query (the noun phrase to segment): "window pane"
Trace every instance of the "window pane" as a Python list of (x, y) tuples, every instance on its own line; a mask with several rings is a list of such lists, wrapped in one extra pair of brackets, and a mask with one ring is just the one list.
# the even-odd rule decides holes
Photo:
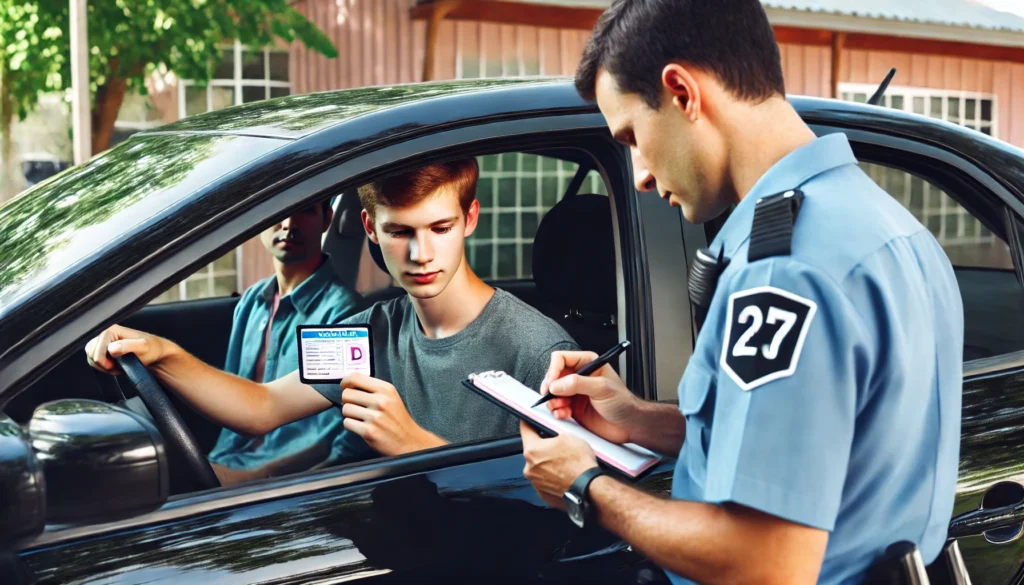
[(480, 167), (481, 171), (497, 171), (497, 165), (498, 155), (489, 155), (487, 156), (478, 157), (478, 163)]
[(213, 266), (213, 270), (218, 273), (229, 272), (233, 272), (235, 269), (235, 263), (236, 255), (233, 249), (232, 251), (214, 261)]
[(286, 87), (270, 87), (270, 97), (275, 98), (282, 97), (290, 95), (290, 90)]
[(209, 284), (205, 274), (203, 277), (195, 280), (186, 280), (186, 299), (191, 300), (205, 298), (209, 298), (211, 295)]
[(522, 247), (522, 264), (523, 278), (532, 278), (532, 268), (533, 248), (533, 244), (524, 244)]
[(266, 99), (266, 87), (262, 86), (244, 86), (242, 89), (242, 99), (243, 103), (248, 103), (261, 100)]
[(516, 182), (514, 178), (502, 178), (498, 180), (498, 206), (504, 208), (511, 208), (516, 206)]
[(488, 177), (482, 177), (478, 180), (477, 191), (477, 197), (480, 202), (481, 208), (485, 209), (489, 209), (493, 207), (493, 181), (495, 180)]
[(991, 127), (985, 127), (981, 128), (981, 132), (987, 135), (991, 136), (992, 132)]
[(477, 229), (474, 232), (472, 237), (480, 240), (491, 239), (493, 235), (493, 214), (490, 212), (481, 212), (479, 216)]
[(158, 296), (149, 303), (156, 304), (176, 301), (180, 300), (179, 286), (177, 284), (172, 287)]
[(520, 182), (520, 188), (521, 204), (524, 208), (536, 206), (538, 201), (537, 190), (537, 182), (534, 175), (524, 175)]
[(539, 158), (537, 155), (523, 154), (521, 160), (521, 168), (522, 172), (531, 173), (537, 172)]
[(942, 110), (943, 102), (942, 98), (938, 97), (932, 97), (930, 100), (930, 110), (929, 115), (934, 118), (938, 118), (941, 119), (943, 115)]
[(513, 212), (503, 212), (498, 214), (498, 238), (516, 238), (516, 214)]
[(264, 53), (261, 49), (260, 51), (243, 51), (242, 56), (242, 78), (252, 80), (265, 80), (265, 65), (264, 61), (265, 57)]
[(853, 101), (855, 102), (862, 103), (866, 103), (867, 99), (867, 95), (863, 93), (855, 93), (853, 96)]
[(903, 96), (893, 95), (891, 98), (891, 106), (893, 109), (902, 110), (904, 109), (904, 100)]
[(215, 79), (234, 79), (234, 51), (232, 47), (221, 51), (221, 60), (214, 66), (213, 77)]
[(518, 156), (516, 153), (506, 153), (501, 156), (501, 171), (506, 172), (514, 172), (517, 170)]
[(493, 278), (493, 245), (489, 243), (482, 243), (476, 246), (474, 268), (478, 275), (484, 278)]
[(212, 106), (213, 110), (217, 110), (235, 105), (235, 92), (233, 88), (214, 86), (210, 88), (212, 95)]
[(185, 87), (185, 112), (187, 117), (196, 114), (207, 112), (207, 88), (199, 87), (189, 85)]
[(467, 79), (480, 78), (480, 66), (479, 59), (475, 58), (469, 58), (467, 59), (463, 59), (462, 64), (462, 78)]
[(524, 239), (528, 239), (532, 240), (536, 234), (540, 219), (540, 215), (534, 212), (532, 213), (523, 213), (521, 216), (521, 231), (520, 236)]
[(915, 97), (913, 100), (913, 112), (920, 114), (925, 114), (925, 99), (922, 97)]
[(543, 207), (548, 208), (553, 207), (562, 195), (558, 185), (558, 178), (553, 176), (551, 177), (544, 177), (542, 180), (541, 202)]
[(515, 244), (501, 244), (498, 248), (498, 264), (496, 274), (496, 278), (504, 279), (515, 278), (518, 276), (516, 265), (517, 247)]
[(237, 278), (233, 275), (225, 276), (215, 277), (214, 282), (214, 296), (219, 297), (230, 296), (237, 291)]
[(948, 103), (948, 113), (947, 120), (957, 123), (960, 123), (962, 119), (960, 115), (960, 98), (949, 98)]
[(286, 52), (279, 52), (275, 51), (269, 53), (269, 71), (270, 79), (276, 81), (289, 81), (289, 54)]
[(977, 100), (973, 99), (966, 99), (965, 102), (965, 109), (964, 118), (966, 122), (974, 122), (977, 112)]
[(981, 101), (981, 119), (985, 121), (992, 121), (992, 101), (987, 99)]

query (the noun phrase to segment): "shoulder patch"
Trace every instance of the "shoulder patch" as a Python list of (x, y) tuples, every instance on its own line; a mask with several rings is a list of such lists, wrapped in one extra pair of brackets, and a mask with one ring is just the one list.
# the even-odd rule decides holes
[(743, 391), (749, 391), (765, 383), (792, 375), (796, 370), (807, 332), (817, 308), (816, 302), (771, 286), (763, 286), (736, 292), (729, 296), (720, 365)]

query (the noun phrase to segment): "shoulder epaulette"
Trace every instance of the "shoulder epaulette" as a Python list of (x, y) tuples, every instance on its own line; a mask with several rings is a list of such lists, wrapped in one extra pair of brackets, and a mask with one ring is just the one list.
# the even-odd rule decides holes
[(762, 198), (756, 202), (751, 231), (748, 253), (748, 263), (767, 257), (790, 255), (794, 224), (804, 196), (798, 188), (780, 193)]

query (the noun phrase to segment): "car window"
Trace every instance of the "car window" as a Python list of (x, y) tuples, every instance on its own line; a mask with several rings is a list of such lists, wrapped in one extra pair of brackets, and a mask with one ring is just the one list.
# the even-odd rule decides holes
[(986, 227), (980, 219), (969, 212), (959, 201), (968, 201), (977, 194), (966, 192), (949, 193), (925, 178), (894, 167), (863, 161), (861, 166), (873, 180), (911, 212), (938, 240), (954, 268), (964, 305), (965, 324), (964, 361), (998, 355), (1024, 349), (1024, 292), (1015, 275), (1012, 257), (1006, 241)]
[[(475, 272), (482, 278), (493, 281), (531, 279), (533, 245), (538, 226), (548, 211), (563, 198), (579, 168), (577, 162), (529, 153), (511, 152), (477, 157), (480, 170), (477, 195), (481, 206), (478, 228), (467, 242), (468, 259)], [(595, 169), (586, 175), (578, 193), (608, 195), (604, 181)]]
[(242, 258), (245, 253), (246, 246), (240, 246), (197, 271), (171, 287), (152, 300), (150, 304), (157, 304), (169, 302), (233, 296), (241, 293), (244, 289), (243, 283), (244, 271), (242, 264)]

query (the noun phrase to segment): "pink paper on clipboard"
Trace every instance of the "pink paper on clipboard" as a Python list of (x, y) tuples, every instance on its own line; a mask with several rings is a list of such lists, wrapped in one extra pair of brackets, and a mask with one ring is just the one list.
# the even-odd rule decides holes
[(530, 408), (542, 395), (503, 372), (486, 372), (469, 376), (470, 382), (478, 389), (515, 413), (521, 418), (525, 417), (543, 427), (558, 433), (571, 433), (587, 441), (593, 449), (598, 459), (634, 479), (654, 465), (661, 461), (661, 457), (652, 451), (631, 443), (619, 445), (610, 442), (600, 437), (583, 427), (573, 419), (563, 420), (556, 419), (545, 404)]

